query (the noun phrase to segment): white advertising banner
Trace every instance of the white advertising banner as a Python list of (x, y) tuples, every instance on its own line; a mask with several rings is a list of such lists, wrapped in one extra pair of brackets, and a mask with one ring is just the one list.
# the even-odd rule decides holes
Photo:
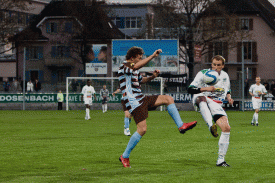
[(86, 63), (86, 74), (107, 74), (107, 63)]

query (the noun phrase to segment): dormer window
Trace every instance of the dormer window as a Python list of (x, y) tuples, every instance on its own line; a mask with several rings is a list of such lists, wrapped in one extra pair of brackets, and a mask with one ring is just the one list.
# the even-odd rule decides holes
[(56, 22), (50, 22), (52, 23), (47, 23), (46, 26), (46, 32), (49, 33), (57, 33), (58, 29), (57, 31), (58, 27), (58, 26)]

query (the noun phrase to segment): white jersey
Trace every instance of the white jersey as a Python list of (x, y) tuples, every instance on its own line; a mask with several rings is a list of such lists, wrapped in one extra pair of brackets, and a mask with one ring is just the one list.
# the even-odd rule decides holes
[[(201, 97), (202, 93), (203, 95), (212, 98), (210, 99), (221, 101), (221, 102), (225, 100), (226, 95), (231, 92), (230, 87), (230, 80), (228, 74), (222, 70), (220, 73), (219, 77), (219, 81), (213, 86), (217, 89), (219, 89), (219, 91), (211, 92), (205, 92), (198, 94), (194, 94), (193, 98), (196, 98), (199, 94)], [(201, 88), (211, 86), (206, 84), (203, 81), (203, 77), (204, 73), (212, 69), (204, 69), (197, 73), (197, 74), (190, 86), (191, 87)]]
[(267, 91), (264, 85), (260, 84), (261, 85), (254, 84), (252, 85), (251, 86), (249, 90), (249, 92), (253, 94), (254, 96), (253, 95), (252, 99), (254, 98), (263, 100), (262, 99), (262, 95), (259, 95), (260, 91), (262, 93), (267, 93)]
[(92, 98), (92, 95), (96, 93), (93, 86), (90, 86), (86, 85), (82, 88), (82, 92), (81, 92), (84, 96), (83, 95), (84, 99), (88, 98)]

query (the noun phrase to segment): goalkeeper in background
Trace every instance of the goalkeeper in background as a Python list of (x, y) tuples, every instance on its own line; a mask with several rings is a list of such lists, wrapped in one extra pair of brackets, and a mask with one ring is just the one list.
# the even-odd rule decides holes
[(106, 90), (106, 85), (103, 85), (103, 87), (100, 91), (100, 95), (102, 102), (102, 107), (103, 113), (107, 112), (107, 105), (109, 94), (109, 92), (107, 88)]
[[(193, 103), (195, 110), (200, 112), (203, 118), (207, 124), (211, 133), (214, 137), (218, 137), (217, 130), (217, 125), (221, 128), (222, 132), (221, 131), (221, 136), (219, 140), (219, 154), (216, 166), (226, 167), (230, 166), (225, 162), (225, 156), (228, 150), (230, 133), (230, 128), (227, 115), (222, 106), (223, 102), (226, 96), (230, 106), (235, 101), (231, 98), (230, 81), (228, 74), (222, 70), (225, 64), (225, 59), (221, 56), (217, 55), (212, 58), (212, 70), (219, 72), (219, 81), (213, 86), (206, 85), (203, 81), (203, 77), (204, 73), (211, 69), (206, 69), (199, 72), (198, 73), (195, 78), (192, 82), (188, 89), (188, 93), (195, 94), (193, 97)], [(216, 124), (212, 124), (212, 117)]]

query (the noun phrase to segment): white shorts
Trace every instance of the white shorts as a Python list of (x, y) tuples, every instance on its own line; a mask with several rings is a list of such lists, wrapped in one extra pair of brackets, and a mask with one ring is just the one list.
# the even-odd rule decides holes
[(260, 99), (258, 99), (252, 98), (252, 101), (253, 109), (260, 109), (261, 107), (262, 100)]
[(89, 104), (87, 105), (92, 105), (92, 101), (93, 103), (92, 98), (85, 98), (84, 100), (84, 104), (86, 105)]
[[(215, 102), (214, 100), (205, 96), (206, 97), (207, 104), (210, 110), (212, 117), (214, 117), (216, 115), (220, 115), (228, 117), (227, 116), (227, 115), (223, 108), (222, 107), (222, 102), (220, 101)], [(193, 103), (194, 109), (198, 112), (200, 112), (198, 107), (195, 102), (197, 98), (197, 97), (202, 96), (204, 96), (203, 94), (194, 96), (193, 99)], [(218, 102), (220, 103), (217, 103)]]

